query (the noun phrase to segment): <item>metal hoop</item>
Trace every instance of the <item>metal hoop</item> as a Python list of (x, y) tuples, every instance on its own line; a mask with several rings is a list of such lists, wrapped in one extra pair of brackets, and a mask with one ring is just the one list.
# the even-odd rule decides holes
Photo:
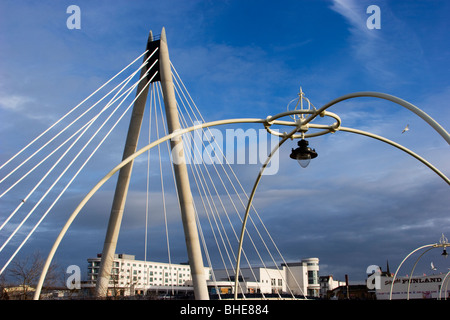
[[(329, 117), (333, 118), (337, 121), (330, 125), (323, 125), (307, 123), (299, 119), (295, 121), (282, 121), (277, 119), (288, 116), (292, 118), (292, 115), (301, 114), (311, 114), (317, 116), (317, 111), (313, 110), (294, 110), (281, 113), (274, 116), (268, 116), (264, 125), (264, 126), (268, 133), (283, 138), (287, 136), (286, 132), (281, 133), (270, 128), (273, 124), (289, 126), (294, 126), (299, 128), (298, 132), (302, 133), (293, 135), (289, 134), (289, 138), (293, 139), (314, 137), (323, 135), (329, 133), (333, 133), (340, 129), (341, 121), (340, 117), (336, 114), (328, 111), (324, 111), (320, 113), (320, 117)], [(312, 128), (313, 129), (322, 129), (321, 131), (313, 133), (306, 134), (307, 131)]]

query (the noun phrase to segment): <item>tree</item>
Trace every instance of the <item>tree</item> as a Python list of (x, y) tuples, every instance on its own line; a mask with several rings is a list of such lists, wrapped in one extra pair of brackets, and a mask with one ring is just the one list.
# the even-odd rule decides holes
[[(12, 262), (12, 265), (8, 271), (11, 278), (15, 280), (14, 284), (20, 287), (19, 298), (25, 300), (31, 298), (30, 296), (34, 290), (41, 274), (43, 268), (44, 262), (39, 252), (35, 252), (33, 255), (25, 257), (23, 260), (17, 260)], [(46, 276), (44, 287), (54, 286), (57, 281), (57, 274), (56, 270), (57, 268), (55, 264), (52, 264), (49, 268), (48, 272)]]
[(8, 296), (6, 281), (5, 276), (6, 275), (2, 274), (0, 276), (0, 300), (8, 300), (9, 298), (9, 294)]

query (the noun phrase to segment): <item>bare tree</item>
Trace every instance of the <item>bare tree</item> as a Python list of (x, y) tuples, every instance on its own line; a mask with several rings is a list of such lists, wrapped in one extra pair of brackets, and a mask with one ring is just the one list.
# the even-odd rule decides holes
[[(28, 299), (31, 293), (34, 289), (38, 281), (41, 274), (43, 268), (44, 262), (39, 252), (37, 252), (32, 255), (26, 257), (22, 260), (17, 260), (12, 262), (12, 265), (8, 271), (10, 276), (15, 280), (15, 284), (21, 288), (20, 295), (19, 299)], [(47, 287), (55, 285), (57, 280), (56, 265), (52, 264), (49, 268), (45, 280), (44, 287)]]
[(7, 286), (5, 276), (5, 274), (1, 274), (0, 277), (0, 300), (8, 300), (9, 298), (9, 296), (7, 290)]

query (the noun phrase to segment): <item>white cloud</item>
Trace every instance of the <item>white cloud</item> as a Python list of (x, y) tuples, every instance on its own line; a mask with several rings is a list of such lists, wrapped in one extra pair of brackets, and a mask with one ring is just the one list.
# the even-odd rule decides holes
[(349, 40), (352, 53), (355, 57), (365, 68), (374, 79), (386, 82), (390, 85), (397, 85), (408, 82), (404, 72), (413, 73), (423, 68), (423, 51), (420, 43), (417, 39), (414, 29), (395, 15), (386, 2), (376, 3), (380, 7), (381, 25), (381, 29), (369, 29), (366, 24), (367, 20), (371, 15), (366, 12), (368, 6), (372, 5), (374, 1), (334, 0), (331, 9), (343, 16), (349, 24), (350, 37)]
[(1, 108), (17, 112), (22, 112), (25, 108), (26, 104), (33, 101), (34, 100), (30, 98), (25, 96), (13, 95), (0, 95), (0, 108)]
[(351, 29), (353, 33), (359, 32), (363, 34), (368, 37), (376, 37), (376, 33), (370, 32), (366, 25), (367, 15), (365, 15), (366, 12), (364, 4), (367, 3), (362, 1), (346, 0), (334, 0), (331, 8), (335, 11), (339, 13), (347, 19), (351, 25)]

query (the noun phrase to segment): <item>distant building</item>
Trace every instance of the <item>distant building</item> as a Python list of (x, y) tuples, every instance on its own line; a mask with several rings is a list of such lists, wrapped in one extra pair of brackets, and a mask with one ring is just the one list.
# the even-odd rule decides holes
[(330, 292), (337, 288), (341, 286), (345, 286), (345, 281), (334, 280), (332, 275), (327, 275), (329, 276), (322, 276), (319, 278), (320, 288), (320, 297), (325, 298), (327, 298)]
[[(448, 278), (441, 291), (445, 274), (438, 274), (434, 275), (425, 275), (421, 276), (405, 277), (396, 278), (392, 290), (392, 300), (404, 299), (408, 299), (408, 291), (409, 293), (409, 299), (445, 299), (450, 298), (450, 291), (447, 285)], [(392, 282), (395, 278), (386, 276), (381, 276), (381, 288), (376, 290), (376, 294), (377, 300), (389, 300)], [(409, 285), (409, 291), (408, 288), (408, 283)]]
[[(396, 277), (394, 284), (392, 285), (394, 278), (394, 274), (390, 272), (388, 262), (387, 264), (386, 271), (382, 271), (380, 274), (379, 283), (380, 287), (374, 290), (370, 290), (375, 294), (377, 300), (386, 300), (393, 299), (391, 300), (420, 299), (446, 299), (450, 297), (450, 290), (448, 290), (448, 278), (443, 284), (446, 274), (441, 274), (427, 275), (408, 277), (410, 276), (400, 277)], [(391, 295), (391, 285), (392, 287), (392, 298)]]
[[(159, 296), (172, 295), (193, 295), (193, 288), (189, 264), (174, 264), (136, 260), (134, 255), (122, 254), (116, 254), (113, 263), (113, 267), (108, 292), (109, 296), (155, 295)], [(319, 281), (319, 258), (308, 258), (300, 262), (283, 264), (279, 267), (267, 268), (256, 267), (251, 269), (242, 267), (240, 279), (246, 281), (239, 281), (239, 293), (250, 294), (268, 294), (319, 297), (320, 286)], [(221, 295), (234, 294), (235, 280), (235, 274), (229, 270), (213, 270), (205, 266), (205, 274), (210, 295)], [(88, 258), (88, 280), (81, 285), (84, 290), (94, 290), (100, 266), (101, 253), (95, 258)]]
[[(320, 287), (319, 280), (319, 258), (309, 258), (303, 259), (299, 262), (283, 264), (279, 267), (263, 268), (264, 267), (250, 268), (241, 268), (239, 293), (250, 294), (258, 294), (265, 295), (269, 294), (276, 295), (319, 297), (319, 291)], [(211, 289), (211, 293), (229, 294), (234, 293), (235, 277), (234, 273), (230, 270), (214, 270), (213, 275), (215, 281), (210, 281), (208, 285)]]
[[(174, 264), (136, 260), (134, 255), (122, 254), (116, 254), (113, 263), (111, 278), (109, 283), (108, 296), (115, 296), (145, 295), (154, 294), (162, 295), (166, 294), (192, 294), (193, 292), (191, 272), (189, 264)], [(88, 258), (88, 281), (83, 284), (84, 289), (95, 288), (100, 266), (101, 253), (95, 258)], [(210, 268), (205, 268), (205, 275), (207, 279), (211, 279)]]
[(369, 290), (365, 284), (350, 284), (348, 285), (342, 285), (328, 292), (328, 299), (335, 300), (377, 300), (374, 292)]
[[(440, 274), (407, 277), (396, 277), (393, 287), (392, 284), (394, 278), (392, 273), (390, 273), (388, 264), (387, 271), (381, 271), (377, 279), (374, 278), (374, 274), (370, 275), (365, 283), (355, 284), (348, 284), (345, 282), (337, 282), (327, 288), (327, 284), (331, 283), (329, 276), (325, 277), (321, 277), (320, 281), (321, 285), (321, 296), (326, 299), (375, 300), (381, 300), (432, 299), (445, 299), (450, 298), (450, 291), (448, 287), (448, 278), (443, 284), (446, 274)], [(368, 281), (373, 281), (368, 288)], [(334, 288), (331, 287), (336, 284), (340, 284)], [(392, 287), (392, 297), (391, 294), (391, 285)]]

